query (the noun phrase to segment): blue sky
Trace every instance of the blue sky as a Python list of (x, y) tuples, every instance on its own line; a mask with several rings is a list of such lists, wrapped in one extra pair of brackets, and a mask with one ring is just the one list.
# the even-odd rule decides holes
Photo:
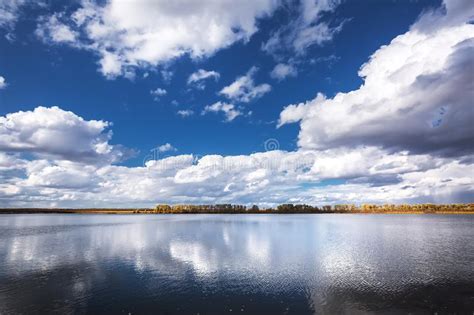
[[(403, 1), (388, 1), (381, 5), (373, 2), (353, 1), (341, 4), (333, 16), (327, 17), (336, 21), (346, 20), (343, 30), (330, 42), (310, 47), (301, 58), (302, 65), (297, 76), (279, 82), (271, 78), (269, 74), (277, 62), (260, 48), (269, 37), (271, 32), (288, 18), (284, 11), (261, 21), (262, 30), (252, 36), (248, 43), (237, 43), (226, 49), (222, 49), (212, 56), (195, 61), (185, 56), (166, 65), (173, 75), (169, 82), (164, 82), (159, 67), (137, 71), (136, 79), (117, 78), (109, 81), (97, 71), (97, 57), (88, 52), (76, 50), (65, 45), (49, 46), (32, 34), (36, 28), (37, 11), (44, 12), (42, 8), (33, 9), (16, 25), (14, 42), (1, 37), (1, 63), (2, 75), (8, 78), (9, 87), (2, 92), (1, 115), (20, 110), (31, 110), (38, 106), (58, 106), (88, 119), (103, 119), (114, 123), (114, 142), (146, 152), (163, 143), (171, 143), (184, 153), (234, 155), (262, 151), (264, 141), (268, 138), (278, 139), (283, 149), (292, 150), (296, 148), (297, 127), (293, 126), (276, 129), (276, 122), (282, 109), (289, 104), (297, 103), (313, 98), (318, 91), (330, 96), (340, 91), (349, 91), (358, 87), (362, 83), (356, 72), (372, 53), (383, 44), (387, 44), (395, 35), (405, 32), (423, 9), (436, 5), (428, 1), (407, 3)], [(184, 119), (175, 114), (179, 110), (191, 109), (198, 112), (208, 105), (224, 99), (216, 94), (237, 77), (246, 73), (253, 65), (259, 68), (255, 81), (272, 85), (272, 92), (245, 105), (245, 110), (252, 111), (251, 117), (239, 117), (230, 123), (224, 123), (222, 115), (197, 115)], [(202, 91), (191, 88), (186, 84), (189, 75), (199, 69), (213, 70), (220, 73), (219, 81), (208, 80), (206, 89)], [(163, 87), (168, 93), (155, 101), (149, 90)], [(137, 157), (126, 162), (133, 165), (142, 161)], [(150, 72), (147, 78), (142, 77), (143, 72)], [(321, 59), (313, 65), (310, 59)], [(335, 58), (328, 62), (325, 58)]]
[[(356, 188), (353, 202), (467, 201), (473, 185), (452, 175), (460, 184), (434, 189), (441, 193), (439, 198), (408, 181), (410, 172), (438, 172), (451, 163), (471, 171), (471, 164), (465, 164), (472, 129), (453, 113), (463, 112), (472, 118), (472, 102), (466, 101), (472, 94), (472, 75), (449, 66), (458, 60), (472, 66), (472, 58), (452, 58), (462, 45), (472, 44), (472, 8), (467, 1), (362, 1), (261, 1), (237, 3), (204, 1), (198, 9), (191, 0), (168, 5), (164, 2), (138, 2), (131, 8), (109, 1), (42, 2), (15, 1), (0, 5), (0, 75), (4, 80), (0, 93), (0, 116), (4, 117), (3, 125), (17, 123), (18, 132), (14, 134), (7, 127), (2, 130), (5, 141), (0, 147), (5, 161), (18, 160), (3, 168), (4, 205), (27, 205), (39, 194), (38, 203), (48, 205), (87, 204), (85, 195), (96, 206), (103, 193), (96, 190), (107, 181), (117, 184), (117, 178), (62, 186), (48, 181), (34, 184), (32, 163), (43, 163), (52, 169), (64, 168), (61, 174), (69, 174), (68, 163), (85, 163), (96, 176), (105, 167), (124, 167), (131, 172), (141, 172), (150, 150), (163, 146), (157, 158), (194, 156), (191, 164), (165, 177), (173, 183), (162, 183), (163, 178), (152, 178), (155, 195), (117, 200), (119, 205), (148, 205), (161, 200), (169, 202), (218, 202), (271, 203), (291, 200), (283, 191), (295, 189), (299, 194), (295, 202), (339, 202), (346, 192), (334, 195), (335, 190)], [(247, 158), (270, 151), (265, 145), (267, 139), (275, 139), (283, 156), (269, 158), (285, 159), (290, 154), (312, 154), (313, 159), (297, 174), (256, 167), (244, 174), (239, 171), (230, 176), (199, 177), (210, 170), (194, 170), (200, 159), (214, 156)], [(78, 152), (65, 148), (54, 150), (37, 143), (37, 136), (48, 129), (48, 117), (70, 111), (74, 120), (109, 122), (95, 134), (88, 129), (59, 132), (61, 140), (48, 135), (48, 141), (58, 143), (83, 143), (93, 144), (102, 141), (120, 155), (87, 162), (71, 157)], [(438, 74), (463, 76), (467, 88), (456, 94), (460, 99), (452, 99), (450, 87), (441, 83), (433, 88), (445, 91), (449, 102), (443, 106), (422, 96), (419, 79)], [(394, 82), (403, 70), (414, 78), (399, 88), (388, 84), (372, 88), (379, 92), (386, 88), (397, 105), (370, 99), (372, 93), (364, 92), (363, 81)], [(404, 160), (409, 171), (400, 166), (385, 174), (369, 175), (376, 172), (368, 165), (362, 170), (345, 170), (354, 160), (353, 155), (367, 161), (373, 155), (385, 159), (381, 166)], [(449, 28), (460, 34), (448, 44), (452, 48), (425, 62), (422, 54), (444, 43), (440, 34)], [(418, 38), (418, 46), (408, 39), (413, 56), (397, 53), (395, 39), (402, 34)], [(367, 93), (354, 103), (348, 96), (343, 102), (341, 111), (328, 112), (332, 102), (339, 104), (337, 93)], [(29, 131), (21, 123), (39, 119), (35, 110), (39, 105), (49, 109), (36, 129)], [(382, 185), (387, 189), (414, 186), (414, 191), (404, 196), (384, 196)], [(256, 194), (248, 185), (257, 187), (268, 180), (270, 199)], [(441, 128), (418, 130), (427, 120), (440, 121)], [(240, 178), (243, 183), (248, 177), (257, 179), (226, 195)], [(210, 76), (189, 84), (190, 76), (199, 71)], [(365, 121), (351, 122), (371, 113), (377, 113), (387, 105), (386, 111)], [(21, 111), (33, 114), (30, 119), (19, 114), (17, 122), (7, 116)], [(417, 95), (411, 104), (404, 104), (402, 89), (408, 95)], [(322, 162), (313, 158), (328, 155), (329, 164), (318, 169)], [(319, 109), (318, 93), (324, 95), (325, 108)], [(180, 181), (179, 177), (186, 173), (199, 179)], [(174, 188), (160, 196), (160, 184)], [(434, 165), (426, 166), (423, 159), (441, 159)], [(207, 191), (201, 198), (188, 190)], [(402, 117), (403, 110), (422, 113)], [(445, 124), (439, 116), (449, 107)], [(437, 62), (447, 65), (442, 69), (431, 66)], [(208, 181), (217, 181), (220, 185), (204, 186)], [(117, 191), (141, 194), (121, 187)], [(336, 157), (349, 156), (348, 160), (330, 160)], [(410, 130), (416, 143), (403, 140), (410, 137)], [(273, 185), (270, 178), (283, 177)], [(341, 130), (332, 130), (336, 124), (341, 124)], [(183, 182), (195, 184), (184, 189)], [(399, 66), (396, 58), (406, 58)], [(407, 70), (403, 66), (421, 64)], [(389, 70), (394, 75), (381, 78)], [(405, 129), (399, 121), (408, 121)], [(393, 57), (383, 50), (393, 50)], [(89, 172), (80, 176), (95, 177)], [(387, 128), (379, 129), (385, 120)], [(339, 168), (341, 173), (328, 171)]]

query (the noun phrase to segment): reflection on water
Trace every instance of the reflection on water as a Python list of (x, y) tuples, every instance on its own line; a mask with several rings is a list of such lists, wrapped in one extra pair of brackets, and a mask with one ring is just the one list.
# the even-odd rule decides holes
[(87, 313), (220, 314), (230, 312), (261, 314), (361, 313), (426, 312), (472, 312), (474, 308), (474, 273), (471, 265), (474, 260), (474, 216), (400, 215), (105, 215), (70, 215), (0, 215), (0, 314), (68, 312)]

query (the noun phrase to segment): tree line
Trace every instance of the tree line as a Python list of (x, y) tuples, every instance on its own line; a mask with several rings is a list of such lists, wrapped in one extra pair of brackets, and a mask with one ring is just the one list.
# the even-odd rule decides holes
[(341, 204), (333, 205), (315, 206), (304, 204), (293, 204), (289, 203), (279, 205), (273, 208), (269, 207), (261, 208), (257, 205), (247, 206), (245, 205), (231, 204), (198, 205), (188, 204), (170, 205), (166, 204), (159, 204), (153, 209), (140, 209), (135, 211), (135, 213), (235, 213), (470, 213), (474, 212), (474, 204), (386, 204), (382, 205), (372, 204), (363, 204), (358, 206), (353, 204)]
[(79, 213), (118, 214), (166, 214), (199, 213), (213, 214), (224, 213), (234, 214), (243, 213), (349, 213), (429, 213), (474, 214), (474, 203), (458, 204), (365, 204), (358, 205), (350, 204), (343, 204), (316, 206), (304, 204), (294, 204), (288, 203), (279, 205), (275, 207), (260, 207), (256, 205), (221, 204), (205, 205), (181, 204), (175, 205), (159, 204), (152, 208), (0, 208), (0, 214), (15, 213)]

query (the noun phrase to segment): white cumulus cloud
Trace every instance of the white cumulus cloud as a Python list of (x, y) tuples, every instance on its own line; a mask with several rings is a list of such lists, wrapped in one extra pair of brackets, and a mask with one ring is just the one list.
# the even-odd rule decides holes
[(20, 18), (23, 9), (28, 5), (41, 5), (45, 2), (38, 0), (40, 1), (24, 0), (4, 0), (0, 2), (0, 27), (8, 31), (13, 30), (15, 25)]
[(158, 147), (158, 151), (161, 152), (177, 151), (177, 149), (169, 143), (168, 143), (161, 145)]
[(212, 79), (212, 78), (217, 81), (220, 77), (219, 73), (215, 71), (208, 71), (203, 69), (199, 69), (199, 70), (191, 74), (188, 79), (187, 82), (188, 85), (194, 85), (199, 89), (204, 89), (205, 87), (204, 80), (208, 79)]
[(226, 103), (224, 102), (217, 102), (213, 104), (205, 106), (204, 110), (203, 110), (202, 114), (210, 113), (211, 112), (216, 113), (220, 112), (224, 113), (225, 117), (226, 117), (225, 122), (229, 122), (233, 120), (237, 117), (243, 114), (241, 113), (243, 112), (239, 111), (233, 104)]
[(287, 77), (294, 77), (297, 75), (297, 71), (295, 67), (290, 64), (278, 63), (271, 72), (270, 75), (271, 77), (280, 81), (286, 78)]
[(187, 109), (189, 110), (178, 110), (177, 113), (179, 116), (184, 117), (188, 117), (193, 115), (195, 111)]
[[(473, 164), (460, 163), (447, 158), (434, 158), (428, 155), (411, 155), (405, 152), (391, 154), (377, 148), (353, 149), (354, 150), (301, 151), (287, 152), (279, 150), (236, 156), (207, 155), (200, 158), (190, 155), (181, 155), (148, 161), (144, 167), (129, 167), (114, 165), (102, 165), (73, 161), (36, 159), (18, 161), (18, 157), (11, 156), (1, 159), (7, 167), (0, 169), (0, 197), (6, 206), (47, 206), (51, 205), (84, 207), (89, 206), (151, 206), (157, 202), (178, 203), (235, 203), (272, 205), (286, 202), (320, 204), (375, 202), (458, 202), (473, 200), (474, 180), (470, 175)], [(318, 184), (329, 179), (345, 179), (341, 184), (325, 185)]]
[[(447, 1), (447, 11), (444, 16), (437, 19), (437, 26), (431, 23), (429, 29), (425, 29), (426, 14), (404, 34), (398, 36), (389, 44), (378, 49), (360, 69), (359, 74), (365, 82), (359, 89), (345, 93), (338, 93), (335, 97), (327, 99), (321, 93), (314, 99), (304, 103), (288, 106), (280, 115), (279, 125), (299, 121), (301, 127), (298, 143), (301, 148), (322, 150), (335, 147), (352, 147), (362, 145), (378, 146), (390, 150), (407, 150), (414, 153), (429, 153), (448, 156), (461, 156), (472, 152), (472, 138), (474, 134), (472, 107), (474, 96), (474, 75), (472, 71), (472, 57), (474, 53), (474, 26), (467, 21), (453, 18), (449, 8), (452, 1)], [(472, 13), (473, 9), (466, 0), (464, 9)]]
[[(238, 41), (247, 41), (258, 30), (257, 19), (270, 15), (279, 4), (278, 0), (264, 0), (242, 1), (225, 0), (219, 1), (210, 0), (198, 1), (191, 0), (179, 1), (158, 0), (154, 1), (143, 0), (133, 1), (112, 0), (101, 3), (83, 0), (78, 9), (69, 15), (62, 13), (61, 23), (65, 26), (61, 31), (67, 30), (80, 34), (71, 46), (92, 51), (100, 57), (101, 73), (110, 78), (126, 74), (137, 68), (162, 65), (184, 55), (188, 55), (192, 58), (199, 58), (209, 56), (219, 50), (227, 47)], [(38, 28), (41, 35), (52, 42), (64, 42), (64, 36), (54, 36), (60, 28), (58, 24), (39, 23)]]
[(157, 100), (162, 96), (166, 95), (167, 93), (168, 92), (164, 89), (160, 88), (156, 88), (155, 90), (151, 90), (150, 93), (153, 97), (154, 95), (154, 99)]
[(338, 0), (322, 0), (318, 1), (310, 0), (301, 0), (297, 6), (290, 6), (287, 11), (291, 14), (296, 15), (296, 18), (291, 18), (291, 22), (274, 31), (268, 40), (262, 45), (262, 49), (267, 52), (276, 56), (284, 54), (292, 54), (303, 55), (310, 46), (317, 45), (321, 45), (333, 39), (334, 35), (341, 31), (343, 25), (342, 23), (334, 25), (328, 21), (322, 19), (325, 14), (335, 11), (342, 1)]
[(63, 110), (57, 107), (38, 107), (32, 111), (22, 111), (0, 116), (0, 151), (27, 153), (33, 153), (42, 156), (49, 156), (59, 159), (76, 161), (103, 162), (107, 163), (120, 160), (126, 153), (119, 148), (108, 143), (113, 133), (107, 130), (111, 123), (100, 120), (91, 120), (87, 121), (71, 112)]
[(74, 31), (67, 25), (59, 21), (61, 14), (54, 14), (52, 15), (41, 19), (41, 27), (36, 29), (36, 35), (43, 39), (47, 41), (52, 41), (58, 43), (73, 43), (76, 41), (79, 34), (75, 31)]
[(253, 100), (261, 97), (265, 94), (271, 91), (271, 86), (265, 83), (263, 84), (255, 85), (254, 76), (259, 69), (256, 67), (252, 67), (246, 74), (237, 78), (234, 82), (227, 86), (222, 89), (219, 93), (224, 96), (231, 100), (239, 102), (243, 102), (247, 103)]

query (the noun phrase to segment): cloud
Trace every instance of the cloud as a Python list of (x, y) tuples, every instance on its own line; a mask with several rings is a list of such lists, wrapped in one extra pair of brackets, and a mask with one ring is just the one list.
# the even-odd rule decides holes
[(243, 102), (247, 103), (253, 100), (261, 97), (265, 94), (271, 91), (271, 85), (264, 83), (266, 84), (255, 85), (253, 77), (259, 69), (256, 67), (252, 67), (247, 73), (246, 75), (238, 77), (234, 82), (227, 86), (222, 89), (219, 93), (224, 96), (231, 100), (239, 102)]
[(168, 92), (164, 89), (160, 88), (156, 88), (155, 90), (151, 90), (150, 93), (152, 95), (153, 95), (155, 100), (157, 100), (162, 96), (166, 95), (167, 93)]
[(30, 4), (34, 4), (34, 1), (22, 0), (9, 0), (5, 1), (0, 1), (0, 27), (9, 31), (13, 29), (20, 16), (21, 10), (25, 5)]
[(100, 66), (100, 69), (101, 73), (109, 79), (112, 79), (120, 75), (125, 75), (131, 72), (126, 72), (126, 71), (122, 69), (122, 62), (119, 57), (115, 54), (111, 53), (107, 51), (103, 51), (101, 55), (101, 58), (99, 62)]
[(2, 76), (0, 76), (0, 89), (2, 89), (6, 87), (7, 85), (5, 78)]
[[(409, 30), (377, 50), (359, 72), (364, 81), (360, 88), (328, 98), (319, 93), (314, 100), (289, 106), (281, 112), (279, 125), (300, 122), (298, 150), (290, 152), (278, 150), (233, 156), (207, 155), (200, 157), (188, 155), (146, 159), (143, 166), (125, 166), (117, 164), (126, 156), (126, 149), (111, 143), (111, 123), (101, 120), (88, 120), (57, 107), (39, 107), (31, 111), (11, 113), (0, 117), (0, 197), (3, 206), (124, 207), (151, 206), (156, 203), (234, 203), (272, 205), (286, 202), (316, 204), (355, 203), (474, 202), (474, 162), (470, 143), (474, 134), (471, 126), (473, 90), (472, 65), (474, 25), (467, 23), (471, 17), (471, 6), (463, 6), (454, 1), (446, 1), (442, 9), (425, 12)], [(205, 107), (203, 113), (222, 113), (229, 122), (243, 113), (234, 104), (219, 102)], [(243, 81), (254, 87), (252, 76), (256, 70), (251, 70)], [(230, 93), (238, 99), (247, 93)]]
[(54, 188), (63, 190), (76, 189), (83, 189), (92, 190), (96, 188), (99, 180), (97, 176), (93, 172), (97, 169), (93, 166), (83, 165), (68, 161), (59, 161), (52, 163), (45, 160), (37, 160), (27, 163), (26, 171), (26, 179), (22, 182), (25, 187)]
[(223, 102), (217, 102), (213, 104), (205, 106), (205, 107), (202, 113), (203, 115), (210, 112), (216, 113), (221, 112), (223, 112), (226, 118), (225, 122), (229, 122), (233, 120), (240, 115), (242, 115), (242, 112), (235, 108), (236, 107), (232, 104), (227, 103)]
[(0, 170), (5, 171), (16, 169), (23, 169), (25, 164), (23, 160), (19, 158), (19, 154), (17, 153), (8, 153), (0, 152)]
[[(240, 2), (229, 0), (218, 1), (208, 0), (198, 2), (190, 0), (176, 2), (172, 1), (155, 1), (141, 0), (132, 2), (117, 0), (112, 0), (101, 4), (84, 0), (78, 9), (71, 14), (61, 13), (61, 23), (71, 31), (80, 34), (70, 46), (91, 51), (99, 56), (100, 71), (108, 78), (124, 75), (139, 68), (153, 67), (166, 64), (181, 56), (188, 55), (192, 58), (196, 59), (212, 55), (219, 50), (228, 47), (238, 41), (247, 41), (258, 30), (257, 20), (271, 14), (277, 6), (279, 1), (273, 0), (260, 0)], [(52, 43), (58, 42), (54, 35), (58, 28), (59, 24), (38, 23), (38, 34)]]
[(275, 56), (296, 54), (301, 55), (305, 54), (306, 50), (313, 45), (321, 45), (333, 39), (334, 35), (341, 31), (343, 24), (333, 26), (331, 22), (323, 19), (327, 14), (335, 11), (342, 1), (338, 0), (324, 0), (320, 1), (308, 0), (302, 0), (297, 7), (290, 6), (287, 12), (290, 16), (290, 22), (273, 32), (269, 39), (262, 46), (263, 50)]
[(167, 70), (164, 70), (160, 71), (162, 77), (164, 81), (164, 82), (169, 83), (171, 80), (174, 74), (172, 71)]
[(169, 143), (168, 143), (161, 145), (158, 147), (158, 151), (161, 152), (177, 151), (177, 149)]
[(180, 116), (184, 118), (184, 117), (188, 117), (194, 114), (194, 111), (192, 110), (179, 110), (178, 109), (177, 114)]
[[(407, 153), (389, 153), (379, 148), (351, 149), (353, 150), (338, 149), (323, 151), (300, 151), (288, 152), (279, 150), (235, 156), (208, 155), (198, 158), (192, 155), (181, 155), (148, 161), (144, 167), (129, 167), (114, 165), (102, 165), (73, 161), (35, 159), (37, 160), (7, 161), (16, 157), (7, 156), (6, 168), (0, 168), (3, 179), (0, 183), (0, 198), (6, 206), (46, 206), (50, 205), (82, 207), (89, 206), (151, 206), (157, 202), (176, 203), (235, 203), (272, 205), (286, 202), (318, 204), (377, 202), (442, 202), (471, 201), (474, 190), (474, 180), (470, 174), (474, 164), (465, 164), (446, 158), (434, 158), (429, 155), (411, 155)], [(345, 179), (341, 184), (320, 184), (329, 179)], [(12, 168), (17, 169), (20, 174), (14, 174)]]
[(206, 87), (205, 86), (204, 80), (214, 78), (215, 82), (216, 81), (220, 78), (220, 74), (218, 72), (214, 71), (207, 71), (203, 69), (199, 69), (199, 70), (191, 74), (188, 79), (187, 84), (189, 85), (193, 85), (197, 88), (202, 90)]
[(63, 110), (57, 107), (38, 107), (32, 111), (21, 111), (4, 116), (0, 116), (0, 152), (34, 153), (39, 156), (50, 157), (57, 159), (75, 161), (87, 161), (91, 163), (110, 163), (126, 157), (131, 152), (119, 146), (110, 145), (109, 141), (112, 136), (112, 132), (107, 130), (111, 123), (100, 120), (91, 120), (87, 121), (71, 112)]
[(62, 17), (62, 14), (53, 14), (52, 16), (40, 18), (40, 23), (41, 27), (37, 28), (35, 32), (37, 36), (48, 42), (50, 41), (58, 43), (74, 43), (79, 35), (77, 32), (72, 30), (68, 25), (61, 23), (59, 19)]
[(286, 78), (287, 77), (294, 77), (297, 75), (297, 71), (295, 67), (290, 64), (278, 63), (271, 72), (270, 75), (271, 77), (280, 81)]
[(158, 89), (152, 90), (150, 92), (151, 94), (157, 96), (162, 96), (167, 94), (167, 91), (166, 90), (161, 88), (156, 88)]
[(474, 25), (452, 17), (449, 11), (451, 1), (447, 1), (447, 16), (449, 23), (441, 18), (438, 25), (431, 24), (428, 31), (424, 30), (426, 18), (424, 14), (405, 34), (398, 36), (387, 45), (378, 49), (360, 69), (359, 75), (365, 81), (359, 89), (346, 93), (338, 93), (335, 97), (328, 99), (320, 94), (313, 100), (303, 103), (289, 106), (281, 113), (279, 125), (300, 121), (301, 128), (298, 139), (299, 148), (323, 150), (335, 147), (376, 146), (391, 151), (406, 150), (414, 154), (427, 153), (443, 156), (463, 156), (473, 153), (472, 139), (474, 135), (472, 121), (472, 101), (474, 97), (474, 75), (472, 69), (472, 57), (474, 53)]
[(433, 9), (422, 14), (417, 22), (412, 26), (412, 30), (415, 30), (427, 33), (434, 32), (441, 28), (447, 28), (466, 23), (472, 23), (474, 20), (474, 8), (469, 0), (444, 0), (442, 5), (438, 8)]

